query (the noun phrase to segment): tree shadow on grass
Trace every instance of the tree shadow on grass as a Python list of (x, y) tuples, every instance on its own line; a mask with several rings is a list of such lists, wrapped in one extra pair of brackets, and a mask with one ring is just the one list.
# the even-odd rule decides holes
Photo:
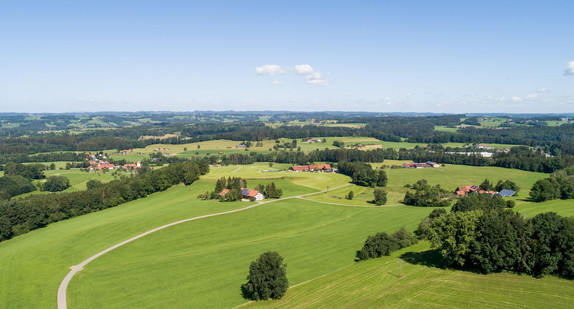
[(426, 250), (428, 251), (416, 252), (406, 252), (399, 257), (406, 262), (416, 265), (420, 265), (430, 267), (445, 269), (442, 259), (438, 250)]

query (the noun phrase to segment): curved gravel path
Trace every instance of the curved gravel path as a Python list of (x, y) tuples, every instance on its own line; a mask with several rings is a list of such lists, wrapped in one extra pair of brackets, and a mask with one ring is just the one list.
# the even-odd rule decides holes
[(253, 205), (229, 211), (204, 215), (181, 220), (174, 222), (155, 228), (133, 237), (119, 243), (99, 252), (80, 263), (80, 264), (70, 267), (70, 271), (62, 281), (58, 289), (57, 297), (58, 309), (67, 309), (67, 288), (71, 280), (77, 272), (81, 271), (87, 264), (101, 256), (119, 247), (155, 232), (172, 226), (191, 221), (211, 217), (227, 214), (243, 211), (262, 205), (273, 202), (296, 198), (302, 198), (305, 196), (321, 193), (351, 185), (352, 184), (348, 184), (326, 190), (295, 196), (272, 200), (263, 201)]

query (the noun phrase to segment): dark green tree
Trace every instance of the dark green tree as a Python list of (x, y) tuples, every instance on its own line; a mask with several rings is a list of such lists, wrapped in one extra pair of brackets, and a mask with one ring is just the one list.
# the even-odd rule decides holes
[(354, 196), (354, 192), (352, 191), (351, 191), (347, 194), (346, 199), (351, 200), (353, 200)]
[(288, 280), (286, 276), (286, 264), (284, 264), (283, 259), (277, 252), (269, 251), (269, 252), (262, 253), (258, 259), (251, 263), (248, 276), (247, 277), (248, 282), (241, 286), (241, 290), (244, 298), (252, 300), (266, 300), (270, 298), (275, 299), (280, 299), (286, 292), (288, 288)]
[(47, 178), (47, 179), (42, 185), (42, 191), (44, 191), (57, 192), (62, 191), (70, 187), (70, 183), (68, 178), (64, 176), (51, 176)]
[(493, 189), (493, 186), (488, 179), (486, 179), (479, 185), (483, 190), (488, 191), (489, 191)]
[(375, 189), (374, 192), (374, 200), (373, 202), (378, 206), (380, 206), (386, 204), (387, 200), (387, 192), (381, 189)]

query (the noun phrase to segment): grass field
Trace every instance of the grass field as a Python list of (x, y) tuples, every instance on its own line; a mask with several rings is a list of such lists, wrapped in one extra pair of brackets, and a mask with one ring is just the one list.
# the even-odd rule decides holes
[[(382, 231), (392, 232), (403, 226), (412, 231), (433, 208), (403, 207), (344, 207), (298, 199), (290, 199), (256, 207), (246, 211), (184, 223), (147, 236), (111, 252), (92, 262), (73, 279), (68, 289), (68, 300), (71, 308), (231, 307), (247, 303), (240, 295), (239, 287), (245, 280), (250, 263), (266, 250), (277, 250), (286, 260), (290, 285), (303, 284), (291, 289), (283, 301), (260, 303), (256, 306), (367, 307), (396, 306), (407, 300), (414, 306), (423, 303), (446, 305), (451, 298), (453, 307), (467, 307), (471, 304), (455, 298), (475, 290), (484, 298), (493, 298), (480, 304), (490, 307), (507, 292), (495, 284), (499, 281), (514, 287), (523, 294), (542, 292), (549, 297), (561, 293), (571, 295), (571, 282), (551, 278), (535, 281), (531, 277), (502, 274), (492, 277), (453, 271), (403, 262), (404, 285), (396, 285), (389, 273), (396, 274), (396, 258), (385, 258), (364, 263), (354, 263), (354, 254), (361, 246), (367, 235)], [(190, 187), (177, 186), (164, 192), (114, 208), (53, 224), (0, 244), (0, 308), (46, 308), (55, 306), (57, 287), (71, 266), (112, 245), (155, 227), (185, 218), (244, 207), (251, 204), (246, 202), (224, 203), (196, 199), (197, 194), (213, 190), (214, 180), (223, 176), (247, 177), (249, 186), (274, 181), (287, 197), (348, 184), (349, 177), (336, 174), (275, 172), (262, 174), (261, 170), (282, 169), (289, 165), (254, 164), (246, 166), (231, 166), (215, 168)], [(438, 169), (389, 170), (389, 191), (400, 192), (402, 185), (426, 177), (432, 184), (444, 182), (446, 188), (461, 181), (479, 183), (486, 177), (493, 182), (499, 179), (511, 179), (524, 186), (546, 175), (505, 169), (446, 165)], [(573, 201), (554, 201), (537, 204), (522, 202), (515, 209), (532, 216), (539, 212), (555, 210), (564, 215), (574, 215)], [(350, 186), (338, 190), (362, 189), (353, 203), (367, 202), (369, 189)], [(549, 300), (545, 303), (559, 307), (572, 299), (562, 297), (562, 302)], [(309, 198), (333, 200), (330, 192)], [(507, 299), (523, 305), (518, 294), (511, 294)], [(410, 250), (424, 251), (428, 248), (423, 244)], [(496, 290), (487, 290), (493, 284)]]
[[(529, 203), (528, 198), (529, 191), (532, 186), (537, 180), (548, 177), (548, 174), (530, 172), (512, 169), (508, 169), (496, 167), (479, 167), (456, 165), (445, 165), (445, 167), (435, 168), (413, 169), (386, 169), (389, 181), (387, 187), (384, 188), (388, 195), (388, 200), (387, 205), (400, 205), (407, 190), (403, 185), (412, 184), (421, 179), (426, 179), (432, 185), (439, 184), (444, 188), (454, 193), (456, 187), (474, 184), (479, 185), (486, 179), (495, 184), (500, 180), (504, 180), (508, 179), (514, 181), (520, 188), (518, 196), (513, 198), (520, 205)], [(362, 187), (353, 185), (309, 197), (309, 199), (326, 202), (349, 205), (369, 206), (373, 205), (367, 197), (372, 196), (372, 192), (364, 198), (358, 195), (364, 192), (369, 193), (373, 190)], [(405, 161), (385, 160), (385, 163), (373, 164), (374, 168), (383, 165), (402, 165)], [(352, 190), (357, 198), (350, 201), (343, 198)]]
[[(318, 308), (322, 307), (337, 308), (510, 308), (572, 308), (574, 304), (574, 285), (572, 281), (553, 278), (537, 279), (529, 276), (504, 273), (482, 275), (464, 271), (458, 271), (429, 266), (437, 262), (436, 255), (428, 251), (428, 243), (421, 243), (394, 253), (390, 256), (358, 263), (338, 270), (298, 286), (290, 288), (284, 298), (278, 301), (252, 302), (242, 308)], [(399, 258), (405, 260), (401, 265), (401, 277), (399, 277)]]
[(431, 209), (408, 207), (380, 208), (354, 208), (317, 204), (309, 201), (287, 200), (227, 216), (216, 217), (177, 226), (157, 233), (121, 248), (95, 261), (86, 268), (71, 285), (69, 294), (72, 306), (77, 308), (100, 307), (127, 307), (150, 308), (158, 306), (179, 307), (230, 307), (244, 303), (238, 288), (244, 282), (250, 262), (267, 250), (276, 250), (283, 256), (288, 264), (291, 284), (298, 284), (353, 263), (355, 251), (359, 249), (367, 235), (380, 231), (392, 232), (404, 225), (411, 230)]

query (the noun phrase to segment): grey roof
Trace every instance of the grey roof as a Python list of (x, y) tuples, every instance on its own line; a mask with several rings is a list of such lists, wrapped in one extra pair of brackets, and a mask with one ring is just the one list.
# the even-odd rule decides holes
[(509, 189), (505, 189), (501, 190), (498, 194), (502, 197), (509, 197), (513, 196), (516, 192), (517, 191), (507, 190)]

